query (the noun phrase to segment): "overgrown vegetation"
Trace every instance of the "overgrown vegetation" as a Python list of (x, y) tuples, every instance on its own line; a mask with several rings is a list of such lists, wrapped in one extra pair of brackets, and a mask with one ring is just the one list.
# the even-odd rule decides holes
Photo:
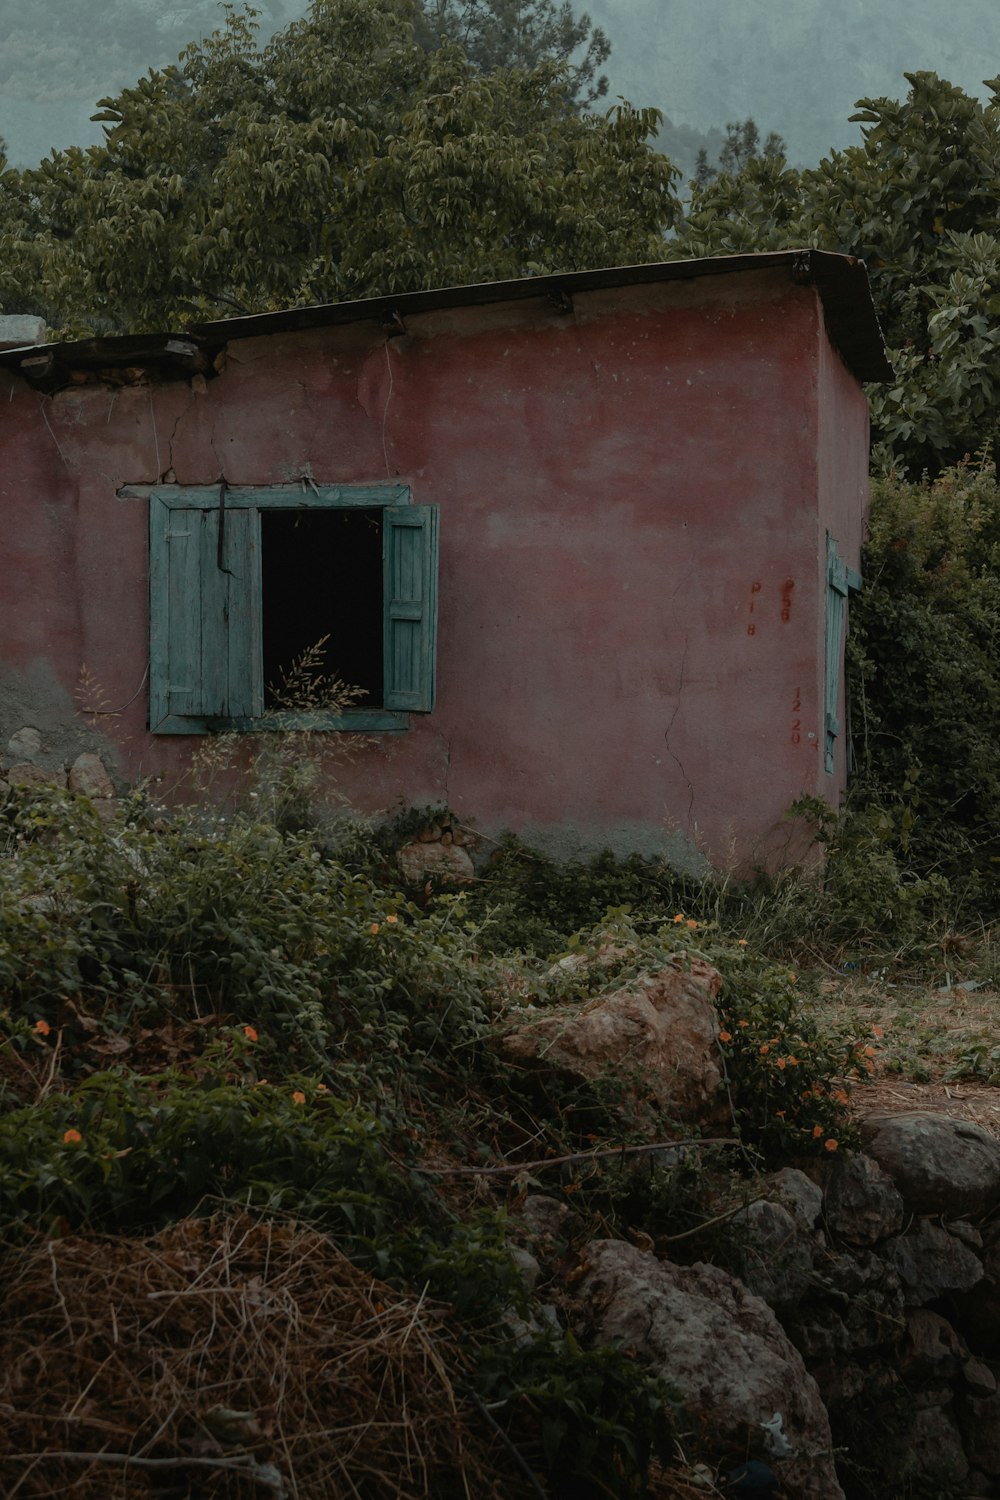
[[(783, 951), (718, 920), (741, 907), (724, 886), (680, 892), (665, 869), (604, 859), (558, 873), (563, 919), (545, 891), (543, 858), (508, 841), (472, 893), (409, 896), (395, 888), (380, 839), (281, 829), (265, 818), (192, 810), (165, 818), (137, 794), (110, 824), (84, 799), (46, 789), (11, 793), (4, 809), (6, 852), (0, 863), (2, 1042), (0, 1046), (0, 1235), (16, 1256), (44, 1238), (130, 1237), (136, 1244), (207, 1215), (245, 1213), (308, 1224), (353, 1265), (403, 1297), (431, 1299), (469, 1356), (464, 1379), (506, 1454), (514, 1450), (551, 1496), (651, 1495), (652, 1473), (670, 1472), (676, 1418), (670, 1393), (624, 1354), (580, 1344), (560, 1321), (558, 1285), (528, 1286), (516, 1262), (517, 1205), (528, 1186), (556, 1196), (573, 1209), (560, 1264), (567, 1267), (592, 1235), (626, 1232), (638, 1216), (685, 1254), (713, 1253), (702, 1231), (720, 1182), (737, 1206), (760, 1166), (827, 1152), (850, 1140), (845, 1109), (850, 1078), (867, 1067), (861, 1038), (824, 1036), (809, 1012), (809, 984), (791, 971)], [(503, 1064), (493, 1043), (498, 1029), (528, 1001), (539, 1007), (581, 999), (647, 970), (707, 958), (724, 974), (720, 1042), (729, 1130), (743, 1154), (716, 1148), (663, 1165), (629, 1149), (649, 1142), (649, 1120), (637, 1118), (614, 1089), (549, 1081), (543, 1089)], [(576, 967), (550, 966), (552, 948), (577, 955)], [(620, 956), (610, 966), (591, 961), (611, 943)]]

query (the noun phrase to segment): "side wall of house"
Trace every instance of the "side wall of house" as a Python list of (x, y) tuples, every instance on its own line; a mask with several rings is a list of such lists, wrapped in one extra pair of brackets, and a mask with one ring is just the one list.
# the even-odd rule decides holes
[[(442, 507), (437, 707), (401, 734), (379, 736), (337, 773), (348, 796), (365, 809), (445, 801), (489, 830), (513, 826), (563, 852), (582, 847), (662, 848), (691, 863), (704, 853), (718, 863), (780, 853), (785, 808), (802, 791), (822, 791), (822, 702), (817, 502), (838, 506), (844, 464), (855, 487), (864, 398), (826, 355), (817, 295), (777, 270), (580, 294), (567, 314), (540, 300), (413, 316), (402, 338), (365, 324), (232, 343), (220, 378), (191, 384), (77, 385), (49, 400), (0, 374), (0, 575), (6, 614), (0, 654), (0, 751), (22, 728), (36, 728), (50, 764), (99, 742), (128, 777), (177, 778), (197, 741), (147, 733), (147, 502), (118, 492), (159, 482), (236, 485), (405, 481), (417, 502)], [(122, 712), (86, 723), (73, 712), (81, 670), (100, 683), (101, 707)], [(817, 413), (831, 391), (837, 414), (820, 424)]]

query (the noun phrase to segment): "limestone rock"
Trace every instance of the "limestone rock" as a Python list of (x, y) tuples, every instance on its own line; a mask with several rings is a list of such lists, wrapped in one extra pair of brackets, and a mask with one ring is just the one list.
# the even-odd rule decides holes
[(472, 860), (465, 848), (453, 843), (422, 842), (418, 839), (400, 847), (397, 856), (399, 867), (406, 882), (412, 885), (421, 885), (430, 879), (452, 884), (469, 883), (475, 879), (475, 870)]
[(888, 1243), (887, 1250), (905, 1288), (907, 1302), (911, 1307), (931, 1302), (948, 1293), (967, 1292), (983, 1278), (983, 1263), (973, 1251), (938, 1225), (922, 1218), (905, 1234)]
[(900, 1353), (901, 1369), (908, 1380), (945, 1380), (953, 1378), (958, 1372), (965, 1351), (957, 1332), (946, 1319), (927, 1308), (918, 1308), (908, 1314), (906, 1335)]
[(25, 761), (12, 764), (6, 773), (6, 779), (10, 785), (15, 787), (66, 786), (65, 772), (46, 770), (29, 762)]
[(579, 1005), (557, 1006), (521, 1021), (501, 1038), (500, 1047), (510, 1061), (536, 1068), (562, 1072), (574, 1078), (590, 1081), (604, 1077), (614, 1080), (632, 1101), (646, 1103), (672, 1120), (708, 1121), (719, 1114), (718, 1088), (721, 1080), (717, 1046), (718, 1022), (713, 1000), (722, 982), (716, 970), (702, 960), (694, 960), (688, 969), (670, 966), (653, 974), (641, 974), (627, 986)]
[(113, 798), (116, 794), (116, 789), (108, 772), (99, 756), (88, 752), (78, 756), (70, 768), (68, 779), (69, 789), (74, 792), (95, 799)]
[(871, 1245), (900, 1231), (904, 1221), (903, 1199), (890, 1177), (872, 1157), (857, 1153), (830, 1162), (824, 1175), (826, 1221), (829, 1227), (838, 1236), (852, 1244)]
[(7, 753), (16, 760), (33, 760), (40, 752), (42, 748), (42, 737), (40, 732), (37, 728), (30, 726), (25, 726), (15, 732), (10, 738), (7, 745)]
[[(768, 1306), (720, 1268), (701, 1263), (682, 1268), (616, 1240), (592, 1243), (584, 1254), (589, 1270), (579, 1285), (589, 1321), (594, 1322), (599, 1339), (631, 1349), (678, 1391), (694, 1419), (701, 1419), (720, 1447), (755, 1445), (777, 1467), (785, 1491), (801, 1500), (843, 1500), (830, 1453), (832, 1445), (829, 1422), (818, 1388)], [(795, 1456), (778, 1457), (774, 1433)]]
[(907, 1427), (902, 1432), (887, 1423), (876, 1465), (885, 1474), (892, 1473), (893, 1494), (910, 1493), (910, 1480), (920, 1485), (926, 1495), (935, 1491), (928, 1487), (936, 1485), (943, 1491), (954, 1493), (954, 1487), (964, 1481), (970, 1467), (963, 1444), (963, 1435), (951, 1411), (935, 1406), (910, 1409)]
[(786, 1167), (768, 1176), (764, 1183), (765, 1189), (772, 1190), (805, 1229), (814, 1229), (823, 1209), (823, 1191), (805, 1173), (796, 1168)]
[(923, 1112), (867, 1116), (859, 1123), (864, 1148), (893, 1180), (909, 1210), (916, 1213), (938, 1213), (947, 1217), (980, 1216), (1000, 1200), (1000, 1143), (985, 1130), (965, 1120)]
[(965, 1450), (971, 1464), (994, 1477), (1000, 1475), (1000, 1392), (981, 1397), (971, 1396), (962, 1399), (957, 1405), (959, 1420), (965, 1441)]
[(741, 1270), (742, 1279), (749, 1289), (771, 1306), (784, 1311), (796, 1306), (809, 1289), (814, 1258), (814, 1242), (808, 1232), (803, 1230), (792, 1212), (780, 1204), (760, 1199), (734, 1218), (734, 1227), (744, 1227), (746, 1239)]

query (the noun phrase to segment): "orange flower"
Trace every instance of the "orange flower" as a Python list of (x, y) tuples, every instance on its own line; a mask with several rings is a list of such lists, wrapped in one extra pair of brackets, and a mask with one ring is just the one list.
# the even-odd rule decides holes
[(292, 1094), (293, 1102), (299, 1105), (303, 1105), (306, 1101), (306, 1095), (301, 1091), (296, 1090)]
[(262, 1078), (257, 1080), (254, 1086), (258, 1088), (268, 1086), (269, 1080)]
[(739, 1027), (744, 1029), (749, 1027), (749, 1021), (745, 1019), (740, 1019), (737, 1023)]
[(255, 1042), (259, 1039), (257, 1030), (252, 1025), (244, 1025), (243, 1030), (244, 1036), (251, 1042)]
[(823, 1134), (823, 1130), (821, 1126), (817, 1125), (813, 1129), (812, 1134), (814, 1139), (818, 1139)]
[(374, 935), (378, 934), (380, 927), (377, 922), (373, 922), (370, 927), (370, 932)]
[(682, 913), (678, 913), (672, 919), (675, 924), (679, 924), (683, 923), (685, 919)]
[(833, 1138), (828, 1138), (824, 1143), (824, 1149), (829, 1152), (833, 1152), (837, 1150), (839, 1144), (837, 1140)]
[(786, 1066), (786, 1058), (780, 1057), (776, 1059), (776, 1064), (779, 1070), (784, 1070)]
[(790, 983), (795, 983), (797, 979), (797, 976), (795, 972), (789, 972), (788, 979)]
[(759, 1050), (761, 1056), (768, 1054), (770, 1050), (770, 1044), (762, 1044)]
[(329, 1092), (328, 1087), (323, 1083), (319, 1083), (317, 1086), (317, 1093), (325, 1094)]
[(876, 1039), (881, 1039), (884, 1033), (882, 1027), (878, 1025), (872, 1025), (872, 1031)]
[(398, 921), (398, 916), (395, 914), (388, 914), (385, 921), (389, 924), (396, 924)]
[(732, 1034), (727, 1030), (720, 1030), (719, 1035), (719, 1040), (722, 1042), (727, 1043), (732, 1040)]
[(39, 1019), (35, 1024), (33, 1029), (36, 1034), (44, 1037), (50, 1034), (51, 1028), (48, 1022), (43, 1019)]
[(833, 1090), (832, 1097), (836, 1103), (843, 1105), (849, 1104), (849, 1095), (842, 1089)]
[(775, 1112), (777, 1118), (781, 1119), (785, 1119), (786, 1115), (786, 1110), (779, 1110)]
[(876, 1057), (876, 1051), (872, 1046), (867, 1046), (863, 1049), (865, 1057), (872, 1058)]
[(64, 1143), (71, 1144), (81, 1143), (82, 1139), (82, 1135), (78, 1130), (71, 1128), (65, 1131), (62, 1138)]
[(738, 939), (736, 945), (742, 947), (748, 946), (748, 940), (744, 939)]
[(787, 1059), (788, 1065), (793, 1066), (798, 1065), (800, 1060), (794, 1055), (789, 1055)]

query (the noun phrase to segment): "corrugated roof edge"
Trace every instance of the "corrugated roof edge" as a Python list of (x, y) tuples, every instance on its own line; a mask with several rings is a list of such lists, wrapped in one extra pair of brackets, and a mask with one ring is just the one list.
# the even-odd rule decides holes
[(205, 367), (205, 354), (238, 339), (372, 320), (391, 328), (408, 314), (549, 296), (558, 302), (578, 292), (787, 267), (796, 281), (814, 283), (821, 298), (828, 337), (854, 375), (861, 381), (881, 382), (895, 378), (884, 347), (864, 262), (852, 256), (810, 249), (793, 249), (740, 255), (661, 262), (402, 293), (346, 302), (315, 305), (196, 324), (181, 332), (117, 336), (0, 350), (0, 367), (15, 368), (32, 379), (31, 367), (20, 370), (26, 361), (36, 362), (39, 382), (50, 379), (53, 365), (73, 370), (149, 364)]

